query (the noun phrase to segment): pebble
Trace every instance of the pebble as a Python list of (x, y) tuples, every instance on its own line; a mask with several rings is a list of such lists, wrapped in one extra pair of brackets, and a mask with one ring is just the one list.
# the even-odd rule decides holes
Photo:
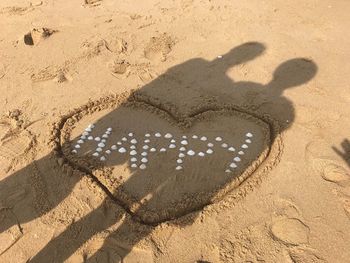
[(150, 137), (150, 134), (148, 133), (144, 135), (146, 136), (144, 137)]
[(243, 151), (239, 151), (238, 154), (240, 155), (244, 155), (244, 152)]
[(122, 142), (117, 142), (117, 145), (122, 145)]
[(161, 137), (161, 134), (159, 133), (155, 133), (155, 137)]
[(207, 139), (207, 137), (203, 136), (199, 139), (202, 141), (206, 141)]
[(186, 151), (186, 148), (184, 147), (182, 147), (178, 150), (182, 151)]
[(253, 134), (249, 132), (245, 135), (250, 138), (253, 137)]
[(97, 146), (102, 148), (105, 147), (105, 144), (101, 142), (102, 143), (97, 144), (99, 145)]
[(101, 142), (105, 143), (106, 141), (106, 139), (102, 139)]
[(73, 149), (72, 152), (74, 154), (78, 153), (77, 152), (77, 150)]
[(93, 136), (90, 136), (86, 139), (90, 140), (93, 140)]
[(96, 149), (97, 152), (102, 152), (102, 148), (99, 147), (97, 148)]
[(133, 157), (129, 160), (132, 162), (137, 162), (137, 158), (135, 157)]
[(133, 136), (133, 133), (128, 133), (128, 136), (131, 137)]
[(183, 139), (187, 139), (187, 136), (185, 135), (182, 136)]
[(105, 153), (107, 154), (111, 154), (111, 151), (110, 150), (106, 150)]
[(134, 149), (136, 149), (136, 146), (135, 145), (131, 145), (129, 148), (133, 150)]
[(103, 133), (102, 138), (108, 138), (110, 136), (108, 134), (104, 134)]
[(149, 143), (150, 141), (151, 140), (148, 139), (144, 140), (144, 143)]
[(222, 141), (222, 138), (220, 137), (216, 137), (215, 140), (218, 141)]
[(224, 143), (221, 145), (223, 148), (227, 148), (229, 146), (225, 143)]
[(132, 139), (130, 142), (133, 144), (136, 144), (137, 142), (137, 140), (136, 139)]
[(181, 143), (183, 145), (188, 145), (188, 141), (186, 140), (182, 140)]
[(208, 154), (212, 154), (213, 152), (213, 150), (211, 149), (209, 149), (205, 152)]
[(99, 155), (100, 154), (96, 152), (92, 154), (94, 157), (98, 157)]
[(207, 146), (209, 147), (213, 147), (215, 145), (212, 143), (208, 143)]
[(92, 129), (88, 127), (88, 128), (85, 129), (86, 132), (91, 132), (92, 130)]
[(230, 169), (226, 169), (225, 171), (226, 173), (230, 173), (232, 171)]
[(145, 150), (149, 149), (149, 146), (148, 145), (144, 145), (142, 148)]
[(95, 137), (94, 141), (95, 140), (96, 141), (100, 141), (102, 139), (99, 137)]
[(82, 136), (88, 136), (89, 134), (89, 133), (85, 131), (85, 132), (82, 133)]
[(120, 140), (125, 141), (127, 141), (127, 139), (128, 138), (124, 137)]
[(240, 157), (235, 157), (233, 160), (237, 162), (240, 162), (241, 161)]
[(88, 128), (92, 129), (96, 126), (94, 124), (90, 124), (89, 123)]
[(176, 148), (176, 145), (175, 144), (171, 144), (170, 143), (169, 148), (173, 149), (171, 148)]
[(192, 150), (190, 150), (186, 153), (190, 156), (196, 155), (194, 154), (196, 153)]
[(147, 156), (149, 154), (146, 152), (142, 152), (141, 155), (143, 156)]
[(183, 160), (181, 159), (177, 159), (177, 163), (179, 164), (183, 163)]
[(151, 152), (155, 152), (157, 150), (155, 148), (151, 148), (150, 151)]
[(253, 142), (249, 139), (246, 139), (245, 141), (246, 143), (250, 143)]
[(85, 142), (82, 140), (78, 140), (77, 143), (79, 144), (83, 144)]
[(185, 154), (183, 153), (179, 153), (178, 157), (181, 158), (185, 157)]
[(111, 148), (112, 150), (116, 150), (117, 148), (117, 146), (116, 145), (112, 145)]
[(165, 148), (161, 148), (160, 151), (161, 152), (165, 152), (167, 150)]
[(137, 168), (137, 164), (133, 163), (131, 164), (131, 168)]
[(235, 150), (235, 148), (233, 147), (229, 147), (228, 150), (232, 152), (236, 151)]
[(178, 166), (174, 169), (178, 170), (182, 170), (183, 169), (182, 166)]
[(144, 163), (140, 165), (139, 168), (143, 170), (146, 169), (146, 165)]
[(107, 130), (105, 133), (105, 134), (110, 135), (111, 133), (111, 132)]
[(88, 138), (84, 135), (83, 135), (79, 138), (83, 140), (87, 139)]
[(172, 138), (172, 134), (168, 133), (163, 136), (166, 138)]
[(173, 139), (169, 142), (174, 143), (177, 141), (174, 139)]
[(123, 147), (119, 148), (118, 152), (121, 153), (125, 153), (126, 151), (127, 150)]
[(107, 131), (111, 132), (112, 130), (112, 128), (110, 127), (106, 129), (108, 130)]
[(197, 135), (193, 135), (192, 138), (194, 139), (198, 139), (198, 136)]
[(235, 168), (237, 168), (237, 165), (235, 163), (231, 163), (230, 166), (230, 167), (234, 169)]
[(142, 158), (141, 161), (143, 163), (147, 163), (148, 161), (148, 159), (146, 158)]
[(131, 152), (130, 150), (130, 155), (132, 155), (132, 156), (137, 154), (136, 150), (132, 150)]
[(103, 156), (101, 156), (100, 159), (102, 161), (106, 161), (106, 158)]
[(241, 146), (241, 148), (246, 149), (248, 148), (248, 145), (244, 144)]
[(198, 155), (202, 157), (206, 156), (205, 155), (205, 153), (201, 152), (199, 152)]
[(78, 144), (76, 145), (75, 146), (76, 149), (78, 149), (82, 147)]

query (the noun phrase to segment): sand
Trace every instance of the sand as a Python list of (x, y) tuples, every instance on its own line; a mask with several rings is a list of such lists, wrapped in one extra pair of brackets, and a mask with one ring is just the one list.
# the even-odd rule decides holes
[(284, 262), (291, 263), (314, 262), (348, 262), (350, 257), (348, 246), (350, 239), (350, 94), (346, 77), (349, 71), (349, 18), (350, 4), (346, 2), (261, 1), (144, 1), (137, 3), (106, 0), (66, 1), (5, 1), (0, 2), (0, 100), (2, 107), (0, 115), (0, 262)]

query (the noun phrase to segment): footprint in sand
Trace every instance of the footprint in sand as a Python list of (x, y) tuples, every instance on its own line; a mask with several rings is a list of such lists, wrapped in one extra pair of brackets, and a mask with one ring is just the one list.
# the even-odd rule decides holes
[(84, 5), (91, 7), (95, 7), (100, 5), (102, 0), (84, 0)]
[(31, 46), (36, 45), (43, 40), (48, 38), (49, 37), (53, 34), (59, 31), (48, 28), (35, 28), (31, 30), (31, 31), (24, 35), (24, 43)]
[(174, 41), (168, 34), (164, 33), (164, 34), (154, 37), (151, 38), (149, 42), (146, 46), (144, 50), (144, 56), (148, 59), (154, 61), (166, 61), (167, 57), (167, 53), (168, 54), (172, 51), (172, 47), (173, 47), (175, 43)]
[(300, 220), (295, 218), (285, 218), (277, 221), (273, 223), (270, 230), (273, 237), (277, 239), (287, 245), (296, 245), (307, 244), (309, 239), (309, 231), (310, 233), (309, 227)]

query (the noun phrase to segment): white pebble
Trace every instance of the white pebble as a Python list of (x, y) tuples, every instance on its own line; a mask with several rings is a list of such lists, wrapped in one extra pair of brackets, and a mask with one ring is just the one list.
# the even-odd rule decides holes
[(186, 140), (182, 140), (181, 143), (183, 145), (188, 145), (188, 141)]
[(99, 145), (97, 146), (102, 148), (105, 147), (105, 144), (101, 142), (102, 143), (97, 144)]
[(144, 145), (142, 148), (145, 150), (149, 149), (149, 146), (148, 145)]
[(215, 140), (218, 141), (222, 141), (222, 138), (220, 137), (216, 137)]
[(182, 136), (183, 139), (187, 139), (187, 136), (185, 135)]
[(102, 139), (101, 142), (105, 143), (106, 141), (106, 139)]
[(93, 136), (90, 136), (86, 139), (90, 140), (93, 140)]
[(231, 170), (230, 169), (226, 169), (225, 172), (227, 173), (231, 173)]
[(234, 169), (235, 168), (237, 168), (237, 165), (235, 163), (231, 163), (230, 166), (230, 167)]
[(135, 157), (133, 157), (129, 160), (132, 162), (137, 162), (137, 158)]
[(147, 163), (148, 161), (148, 159), (146, 158), (142, 158), (141, 161), (143, 163)]
[(183, 169), (182, 166), (178, 166), (174, 169), (178, 170), (182, 170)]
[(198, 155), (202, 157), (206, 156), (205, 155), (205, 153), (201, 152), (199, 152)]
[(96, 149), (97, 152), (102, 152), (102, 148), (99, 147), (97, 148)]
[(106, 131), (105, 133), (106, 135), (110, 135), (112, 133), (110, 131)]
[(83, 135), (79, 138), (83, 140), (87, 139), (88, 138), (84, 135)]
[(102, 139), (99, 137), (95, 137), (94, 141), (95, 140), (96, 141), (100, 141)]
[(186, 153), (190, 156), (196, 155), (194, 154), (196, 153), (192, 150), (190, 150)]
[(95, 126), (94, 124), (89, 124), (88, 127), (89, 128), (93, 129)]
[(207, 137), (203, 136), (199, 139), (202, 141), (206, 141), (207, 139)]
[(141, 155), (143, 156), (147, 156), (148, 155), (147, 152), (142, 152)]
[(215, 145), (212, 143), (208, 143), (207, 146), (209, 147), (213, 147)]
[(240, 155), (244, 155), (244, 152), (243, 151), (239, 151), (238, 154)]
[(85, 129), (86, 132), (91, 132), (92, 130), (92, 129), (88, 127), (88, 128)]
[(133, 144), (136, 144), (137, 142), (137, 140), (136, 139), (132, 139), (130, 142)]
[(102, 161), (106, 161), (106, 158), (103, 156), (101, 156), (100, 159)]
[(161, 134), (159, 133), (155, 133), (155, 137), (161, 137)]
[(144, 140), (144, 143), (149, 143), (150, 141), (151, 140), (148, 139)]
[(248, 148), (248, 145), (244, 144), (241, 146), (241, 148), (246, 149)]
[(179, 153), (178, 157), (181, 158), (185, 157), (185, 154), (183, 153)]
[(241, 161), (240, 157), (235, 157), (233, 160), (237, 162), (240, 162)]
[(167, 150), (165, 148), (161, 148), (160, 151), (161, 152), (165, 152)]
[(75, 154), (77, 153), (77, 150), (73, 149), (71, 152)]
[(118, 152), (121, 153), (125, 153), (126, 151), (127, 150), (123, 147), (119, 148)]
[(112, 150), (116, 150), (117, 148), (117, 146), (116, 145), (112, 145), (111, 148)]
[(78, 144), (76, 145), (75, 146), (76, 149), (78, 149), (82, 147)]
[(211, 149), (209, 149), (205, 152), (208, 154), (212, 154), (213, 152), (213, 150)]
[(100, 153), (96, 152), (92, 154), (94, 157), (98, 157), (100, 155), (98, 154)]
[(253, 134), (249, 132), (245, 135), (250, 138), (253, 137)]
[(155, 152), (157, 150), (155, 148), (151, 148), (150, 151), (151, 152)]
[(224, 142), (221, 146), (221, 147), (226, 148), (229, 146), (225, 143)]
[(106, 129), (108, 130), (107, 131), (111, 132), (112, 130), (112, 128), (110, 127)]
[(176, 148), (176, 145), (175, 144), (171, 144), (170, 143), (169, 148), (174, 149), (172, 148)]
[(111, 151), (110, 150), (106, 150), (105, 153), (107, 154), (111, 154)]
[(137, 168), (137, 164), (133, 163), (129, 166), (131, 166), (131, 168)]
[(136, 150), (132, 150), (131, 152), (130, 150), (130, 155), (132, 155), (132, 156), (137, 154)]
[(250, 143), (253, 142), (249, 139), (246, 139), (245, 141), (246, 143)]
[(133, 150), (137, 148), (136, 147), (135, 145), (131, 145), (129, 148)]
[(89, 134), (89, 133), (85, 131), (85, 132), (82, 133), (82, 136), (88, 136)]
[(178, 150), (182, 151), (186, 151), (186, 148), (184, 147), (182, 147)]
[(146, 165), (144, 163), (140, 165), (139, 168), (143, 170), (146, 169)]
[(127, 141), (127, 139), (128, 138), (124, 137), (120, 140), (125, 141)]
[(128, 133), (128, 136), (131, 137), (133, 136), (133, 133)]
[(174, 143), (177, 141), (174, 139), (173, 139), (169, 142)]
[(229, 147), (228, 150), (232, 152), (236, 150), (235, 149), (234, 147)]
[(82, 140), (78, 140), (77, 143), (79, 144), (83, 144), (85, 142)]
[(117, 142), (117, 145), (122, 145), (122, 142)]
[(163, 136), (166, 138), (172, 138), (172, 134), (168, 133)]
[(108, 134), (104, 134), (103, 133), (102, 138), (108, 138), (110, 136)]
[(177, 163), (179, 164), (183, 163), (183, 160), (181, 159), (177, 159)]
[(144, 135), (146, 136), (144, 137), (150, 137), (150, 134), (148, 133)]
[(193, 135), (192, 138), (194, 139), (198, 139), (198, 136), (197, 135)]

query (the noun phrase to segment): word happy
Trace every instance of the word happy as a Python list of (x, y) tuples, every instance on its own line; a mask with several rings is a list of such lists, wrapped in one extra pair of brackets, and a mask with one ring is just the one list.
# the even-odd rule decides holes
[[(170, 133), (161, 134), (160, 132), (144, 134), (144, 140), (140, 144), (134, 136), (133, 132), (129, 132), (127, 136), (123, 137), (109, 148), (106, 147), (106, 143), (113, 130), (112, 128), (107, 128), (104, 134), (99, 137), (93, 137), (91, 133), (95, 126), (91, 123), (81, 135), (74, 147), (72, 153), (77, 154), (82, 145), (87, 141), (95, 141), (97, 145), (96, 149), (92, 154), (93, 157), (98, 158), (102, 162), (106, 161), (108, 157), (112, 152), (116, 152), (120, 154), (127, 154), (130, 156), (131, 168), (135, 169), (138, 168), (142, 170), (147, 169), (148, 159), (148, 154), (156, 152), (165, 153), (169, 150), (178, 150), (178, 158), (176, 161), (176, 170), (182, 170), (183, 168), (184, 159), (196, 156), (203, 157), (214, 154), (214, 145), (220, 145), (220, 147), (232, 153), (233, 157), (225, 172), (229, 173), (233, 170), (237, 168), (249, 146), (252, 142), (253, 134), (249, 132), (245, 133), (244, 143), (237, 149), (229, 144), (225, 143), (222, 137), (214, 137), (211, 142), (206, 136), (193, 135), (191, 136), (182, 135), (180, 139), (176, 138)], [(190, 148), (189, 143), (189, 139), (199, 140), (206, 144), (206, 150), (197, 152)], [(151, 138), (165, 139), (169, 141), (167, 147), (152, 147), (151, 142)], [(124, 146), (127, 142), (131, 146), (127, 147)]]

